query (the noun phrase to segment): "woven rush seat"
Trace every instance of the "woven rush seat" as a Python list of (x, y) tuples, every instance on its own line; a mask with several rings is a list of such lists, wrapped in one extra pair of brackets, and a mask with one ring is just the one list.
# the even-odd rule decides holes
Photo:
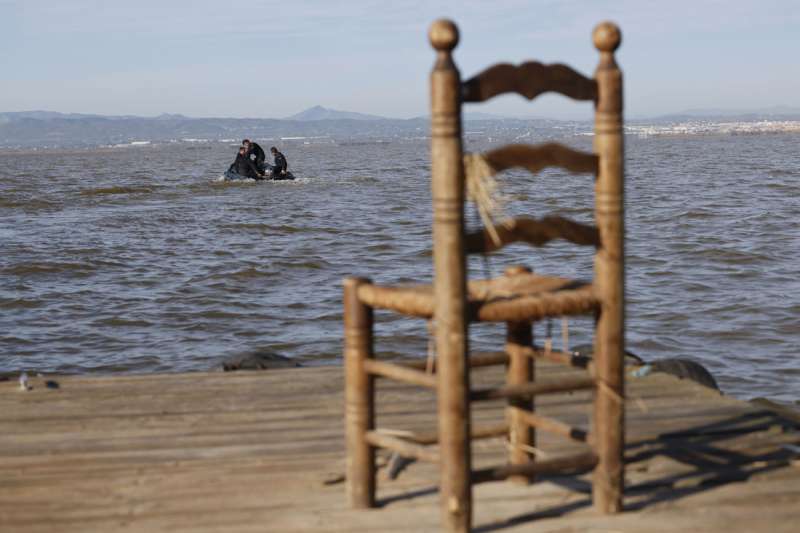
[[(489, 280), (469, 280), (467, 286), (467, 291), (470, 319), (474, 322), (498, 322), (532, 320), (555, 315), (574, 315), (592, 313), (600, 307), (592, 283), (530, 273), (523, 273), (510, 276), (503, 276)], [(361, 302), (374, 308), (385, 309), (420, 318), (434, 318), (434, 301), (432, 285), (384, 286), (363, 283), (358, 290), (358, 296)]]

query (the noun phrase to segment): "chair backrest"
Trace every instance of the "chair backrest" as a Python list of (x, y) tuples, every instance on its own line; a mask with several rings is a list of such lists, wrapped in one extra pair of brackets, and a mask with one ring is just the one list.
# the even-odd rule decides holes
[[(622, 75), (613, 55), (622, 40), (616, 25), (604, 21), (593, 31), (593, 41), (601, 56), (593, 78), (589, 78), (564, 65), (529, 62), (520, 65), (498, 64), (463, 82), (451, 55), (459, 39), (457, 27), (451, 21), (438, 20), (430, 28), (429, 39), (437, 55), (431, 78), (431, 138), (434, 260), (435, 334), (439, 370), (439, 414), (449, 421), (440, 427), (440, 439), (462, 443), (469, 455), (469, 421), (445, 413), (467, 403), (468, 385), (466, 355), (468, 351), (468, 326), (466, 253), (489, 251), (519, 240), (541, 245), (554, 237), (596, 246), (594, 291), (600, 303), (595, 339), (596, 376), (598, 383), (595, 405), (595, 420), (600, 474), (608, 477), (607, 489), (594, 495), (600, 509), (610, 511), (621, 506), (621, 448), (623, 411), (619, 406), (623, 386), (624, 308)], [(477, 234), (466, 235), (464, 216), (465, 172), (461, 122), (462, 103), (481, 102), (511, 91), (530, 99), (546, 92), (556, 92), (577, 100), (594, 101), (595, 111), (594, 154), (583, 153), (554, 143), (537, 146), (508, 145), (479, 156), (494, 173), (517, 166), (534, 171), (555, 165), (570, 171), (595, 173), (595, 227), (554, 216), (539, 220), (519, 219), (505, 228), (497, 228), (490, 240), (490, 227)], [(463, 463), (451, 463), (443, 456), (442, 482), (464, 487)], [(445, 486), (442, 493), (453, 494)]]

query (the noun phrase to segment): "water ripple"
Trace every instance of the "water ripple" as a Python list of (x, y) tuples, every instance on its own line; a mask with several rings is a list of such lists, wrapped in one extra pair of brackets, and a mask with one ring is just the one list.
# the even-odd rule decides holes
[[(226, 355), (260, 348), (308, 362), (335, 362), (341, 355), (341, 279), (348, 275), (368, 276), (381, 283), (431, 282), (431, 207), (427, 140), (378, 143), (288, 144), (283, 148), (300, 180), (292, 183), (222, 183), (215, 181), (234, 158), (231, 147), (223, 143), (199, 150), (180, 145), (128, 150), (39, 153), (30, 157), (0, 155), (0, 349), (0, 373), (22, 369), (79, 373), (183, 371), (206, 369)], [(800, 285), (796, 273), (800, 258), (800, 169), (796, 158), (797, 135), (732, 136), (627, 138), (626, 243), (628, 348), (646, 358), (689, 357), (706, 364), (727, 392), (743, 397), (768, 396), (791, 402), (800, 396), (800, 374), (794, 361), (800, 321)], [(593, 217), (593, 189), (585, 177), (550, 169), (533, 177), (518, 170), (500, 175), (508, 215), (542, 216), (556, 212), (591, 224)], [(500, 274), (506, 264), (524, 262), (539, 272), (589, 279), (593, 274), (592, 251), (557, 243), (540, 250), (514, 245), (488, 259), (469, 258), (470, 275)], [(376, 351), (389, 356), (425, 356), (428, 344), (426, 322), (376, 312)], [(497, 349), (502, 345), (503, 325), (476, 325), (470, 338), (474, 349)], [(570, 342), (588, 342), (592, 320), (571, 319)], [(483, 150), (503, 140), (469, 136), (469, 150)], [(568, 137), (568, 145), (590, 150), (591, 138)], [(480, 223), (472, 208), (465, 213), (471, 228)], [(546, 324), (535, 325), (536, 337), (544, 338)], [(543, 130), (532, 137), (543, 139), (554, 134)]]

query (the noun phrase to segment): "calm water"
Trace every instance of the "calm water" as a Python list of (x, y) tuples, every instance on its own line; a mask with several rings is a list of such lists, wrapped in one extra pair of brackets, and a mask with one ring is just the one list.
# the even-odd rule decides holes
[[(367, 275), (380, 282), (428, 281), (431, 277), (429, 168), (427, 140), (407, 140), (388, 143), (284, 145), (291, 167), (302, 179), (294, 183), (227, 184), (214, 181), (233, 158), (235, 147), (224, 143), (138, 147), (107, 150), (0, 155), (0, 373), (23, 370), (80, 373), (187, 371), (209, 369), (226, 356), (260, 347), (307, 362), (336, 362), (341, 350), (341, 277), (351, 274)], [(726, 392), (740, 397), (767, 396), (789, 402), (800, 400), (800, 362), (796, 353), (800, 326), (800, 160), (797, 134), (627, 138), (627, 184), (628, 348), (646, 358), (691, 357), (708, 366)], [(525, 213), (536, 216), (559, 211), (582, 221), (592, 221), (592, 180), (551, 171), (535, 177), (509, 172), (503, 179), (510, 214)], [(508, 262), (524, 262), (540, 272), (591, 278), (591, 251), (559, 243), (539, 250), (517, 245), (485, 262), (476, 257), (470, 266), (474, 275), (499, 274)], [(424, 356), (427, 344), (425, 322), (378, 314), (379, 352)], [(479, 325), (472, 329), (476, 348), (497, 348), (502, 338), (499, 326)], [(586, 341), (591, 328), (588, 319), (570, 322), (570, 344)], [(591, 138), (570, 136), (568, 142), (588, 149)], [(476, 134), (471, 143), (475, 149), (494, 143)], [(545, 327), (540, 323), (535, 332), (541, 340)]]

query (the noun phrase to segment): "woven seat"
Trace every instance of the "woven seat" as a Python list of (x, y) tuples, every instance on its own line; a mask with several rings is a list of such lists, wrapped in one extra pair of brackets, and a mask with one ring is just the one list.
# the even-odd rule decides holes
[[(599, 307), (599, 301), (595, 296), (593, 286), (589, 283), (570, 280), (563, 278), (526, 273), (513, 276), (505, 276), (489, 280), (469, 280), (467, 287), (467, 294), (470, 318), (474, 322), (499, 322), (533, 320), (556, 315), (564, 316), (594, 313)], [(365, 304), (377, 309), (385, 309), (420, 318), (434, 318), (434, 298), (432, 285), (423, 285), (388, 287), (362, 283), (358, 290), (358, 297)]]

